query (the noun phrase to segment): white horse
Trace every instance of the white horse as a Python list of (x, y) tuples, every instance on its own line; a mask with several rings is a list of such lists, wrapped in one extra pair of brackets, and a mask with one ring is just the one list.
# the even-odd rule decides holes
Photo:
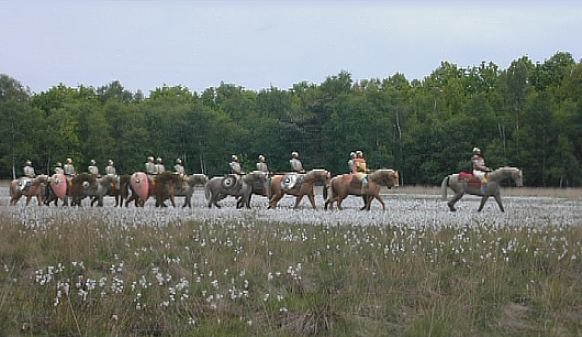
[(443, 202), (447, 200), (447, 187), (449, 187), (456, 193), (447, 203), (451, 211), (456, 211), (454, 204), (466, 193), (473, 195), (482, 196), (480, 205), (477, 211), (481, 211), (489, 197), (493, 196), (503, 213), (504, 209), (502, 204), (500, 190), (500, 182), (505, 179), (512, 178), (517, 186), (523, 186), (523, 175), (520, 169), (513, 167), (502, 167), (486, 175), (488, 181), (484, 187), (478, 178), (473, 177), (461, 178), (459, 174), (453, 174), (444, 178), (441, 185)]

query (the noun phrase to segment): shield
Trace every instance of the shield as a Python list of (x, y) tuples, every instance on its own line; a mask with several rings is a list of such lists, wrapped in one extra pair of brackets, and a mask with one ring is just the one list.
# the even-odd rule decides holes
[(297, 181), (298, 177), (296, 174), (286, 174), (281, 181), (281, 186), (283, 190), (291, 190), (295, 185)]
[(143, 172), (135, 172), (131, 177), (130, 182), (132, 187), (136, 193), (142, 200), (146, 201), (149, 195), (149, 184), (147, 175)]
[(19, 189), (22, 191), (23, 191), (31, 186), (32, 181), (33, 180), (27, 177), (21, 177), (18, 182)]
[(237, 177), (234, 175), (227, 175), (222, 179), (221, 184), (224, 189), (229, 190), (236, 186), (237, 181)]
[(51, 177), (50, 184), (50, 185), (53, 191), (58, 198), (64, 201), (66, 197), (67, 191), (67, 179), (65, 175), (63, 174), (55, 174)]

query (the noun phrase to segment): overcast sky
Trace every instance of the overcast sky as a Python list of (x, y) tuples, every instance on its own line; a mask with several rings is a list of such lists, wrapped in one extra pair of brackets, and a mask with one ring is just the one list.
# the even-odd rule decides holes
[(0, 1), (0, 72), (14, 78), (37, 94), (61, 83), (73, 88), (80, 85), (98, 87), (117, 80), (129, 91), (141, 90), (146, 95), (157, 87), (181, 85), (198, 92), (224, 82), (257, 91), (272, 86), (287, 90), (301, 81), (318, 84), (346, 69), (355, 79), (386, 78), (400, 72), (408, 79), (422, 79), (446, 61), (465, 67), (492, 61), (504, 70), (515, 60), (526, 55), (534, 62), (542, 62), (559, 51), (570, 52), (578, 63), (582, 55), (582, 1), (248, 1), (21, 1)]

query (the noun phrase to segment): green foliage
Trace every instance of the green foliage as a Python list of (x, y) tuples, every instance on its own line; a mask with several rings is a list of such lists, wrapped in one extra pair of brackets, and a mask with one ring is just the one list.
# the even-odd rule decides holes
[(141, 92), (133, 94), (116, 81), (98, 88), (86, 87), (70, 88), (60, 84), (44, 92), (32, 95), (17, 81), (5, 75), (0, 76), (0, 137), (0, 177), (10, 177), (14, 165), (17, 175), (24, 160), (31, 159), (39, 172), (50, 172), (57, 161), (72, 157), (81, 172), (93, 158), (101, 165), (113, 158), (119, 173), (130, 173), (142, 169), (147, 156), (163, 157), (169, 169), (177, 158), (183, 158), (188, 173), (202, 172), (212, 175), (226, 174), (231, 154), (236, 154), (242, 159), (245, 170), (254, 170), (258, 155), (265, 155), (271, 171), (288, 171), (291, 151), (299, 152), (305, 168), (325, 168), (336, 174), (346, 172), (350, 151), (362, 150), (371, 168), (391, 167), (399, 170), (404, 184), (438, 184), (444, 175), (462, 170), (470, 171), (471, 149), (476, 146), (482, 148), (489, 167), (509, 165), (523, 168), (526, 184), (533, 186), (581, 186), (582, 179), (574, 172), (582, 166), (582, 67), (568, 52), (558, 52), (544, 62), (533, 64), (527, 56), (517, 59), (505, 70), (491, 62), (465, 68), (445, 61), (423, 80), (408, 81), (404, 75), (398, 73), (388, 78), (354, 81), (347, 71), (327, 77), (321, 85), (301, 82), (286, 90), (273, 87), (255, 92), (233, 84), (222, 83), (199, 94), (181, 86), (155, 88), (146, 99)]

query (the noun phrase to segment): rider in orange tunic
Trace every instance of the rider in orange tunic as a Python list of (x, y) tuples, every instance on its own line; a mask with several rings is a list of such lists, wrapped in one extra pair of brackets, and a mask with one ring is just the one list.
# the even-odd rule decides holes
[(483, 184), (486, 184), (488, 181), (486, 174), (492, 171), (490, 168), (485, 165), (485, 161), (480, 149), (476, 147), (473, 150), (474, 154), (471, 160), (473, 172), (474, 176), (479, 178)]

